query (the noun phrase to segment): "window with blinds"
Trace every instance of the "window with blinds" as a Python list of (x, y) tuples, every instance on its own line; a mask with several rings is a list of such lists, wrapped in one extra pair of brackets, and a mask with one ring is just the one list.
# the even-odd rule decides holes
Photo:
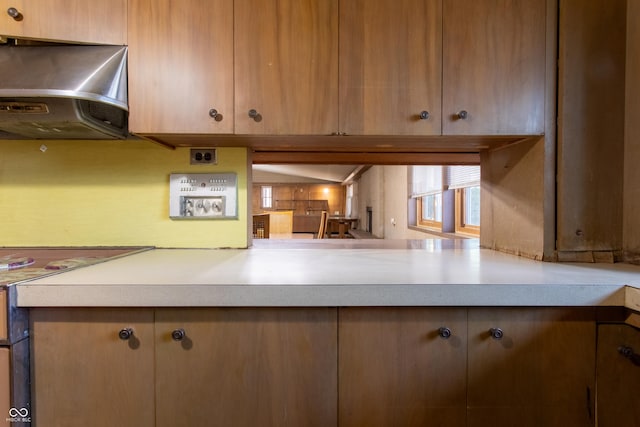
[(426, 195), (434, 194), (442, 192), (443, 182), (443, 166), (412, 166), (410, 175), (411, 179), (410, 186), (411, 197), (420, 197)]
[[(480, 166), (412, 166), (409, 175), (409, 199), (415, 199), (415, 203), (410, 203), (416, 211), (415, 221), (416, 225), (443, 231), (443, 218), (450, 218), (445, 230), (453, 232), (455, 222), (455, 231), (468, 234), (479, 235), (480, 223)], [(444, 194), (451, 194), (446, 198), (452, 202), (445, 202)]]
[(272, 187), (270, 186), (262, 186), (261, 189), (261, 207), (264, 208), (272, 208), (273, 203), (272, 202)]
[(466, 187), (480, 186), (480, 166), (447, 166), (445, 169), (445, 183), (448, 189), (456, 189)]

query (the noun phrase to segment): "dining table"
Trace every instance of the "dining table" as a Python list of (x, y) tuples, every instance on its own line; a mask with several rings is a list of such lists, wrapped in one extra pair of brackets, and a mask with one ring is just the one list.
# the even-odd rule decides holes
[(329, 216), (327, 223), (327, 233), (328, 237), (332, 237), (333, 232), (337, 232), (339, 238), (344, 238), (348, 237), (348, 230), (357, 227), (358, 223), (358, 218), (342, 216)]

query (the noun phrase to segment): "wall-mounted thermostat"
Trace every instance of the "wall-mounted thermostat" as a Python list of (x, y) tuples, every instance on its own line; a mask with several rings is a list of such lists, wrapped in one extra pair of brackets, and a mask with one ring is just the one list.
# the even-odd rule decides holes
[(213, 173), (209, 174), (199, 173), (192, 174), (170, 174), (170, 198), (169, 217), (176, 219), (237, 219), (237, 175), (233, 173)]

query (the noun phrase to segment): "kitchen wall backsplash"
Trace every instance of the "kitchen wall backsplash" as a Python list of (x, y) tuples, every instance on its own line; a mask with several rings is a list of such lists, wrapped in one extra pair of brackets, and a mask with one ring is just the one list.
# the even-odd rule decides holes
[[(217, 248), (247, 246), (247, 150), (243, 148), (218, 148), (218, 162), (214, 165), (190, 165), (189, 148), (168, 149), (146, 141), (1, 141), (0, 149), (0, 246), (137, 246)], [(182, 172), (197, 173), (235, 172), (238, 180), (238, 219), (186, 220), (173, 220), (169, 218), (169, 174)]]

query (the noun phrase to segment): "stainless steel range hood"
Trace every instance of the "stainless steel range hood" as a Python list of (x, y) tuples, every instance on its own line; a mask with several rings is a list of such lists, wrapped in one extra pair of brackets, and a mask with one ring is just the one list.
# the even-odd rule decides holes
[(0, 139), (125, 139), (128, 135), (127, 62), (127, 46), (66, 46), (0, 46), (0, 68), (3, 72), (0, 78)]

